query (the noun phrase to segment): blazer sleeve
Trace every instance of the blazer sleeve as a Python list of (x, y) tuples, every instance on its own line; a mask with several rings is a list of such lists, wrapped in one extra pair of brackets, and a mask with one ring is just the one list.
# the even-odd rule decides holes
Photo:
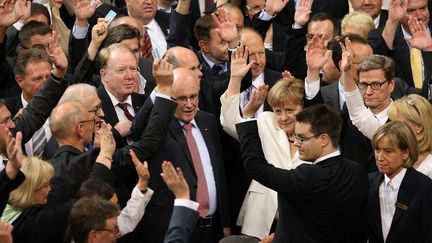
[(7, 177), (5, 168), (4, 169), (0, 171), (0, 215), (4, 213), (3, 212), (8, 201), (10, 192), (14, 190), (21, 185), (21, 183), (25, 180), (25, 176), (20, 170), (18, 173), (15, 179), (11, 180)]
[(226, 132), (232, 137), (237, 140), (238, 140), (238, 135), (235, 126), (236, 123), (242, 120), (242, 118), (240, 115), (239, 105), (240, 103), (240, 96), (239, 94), (226, 98), (226, 93), (225, 93), (220, 97), (221, 105), (221, 116), (220, 118), (221, 124), (225, 132)]
[(236, 127), (239, 135), (240, 145), (242, 156), (246, 173), (253, 179), (265, 186), (287, 196), (292, 196), (302, 194), (308, 186), (309, 184), (313, 184), (317, 178), (315, 178), (316, 173), (311, 173), (311, 165), (303, 164), (292, 170), (286, 170), (274, 167), (274, 166), (266, 161), (262, 149), (261, 141), (258, 134), (257, 121), (254, 120), (237, 124)]
[(63, 81), (61, 84), (53, 80), (51, 75), (45, 82), (41, 89), (37, 92), (28, 105), (23, 111), (21, 115), (14, 118), (13, 120), (16, 126), (14, 132), (15, 133), (21, 131), (23, 135), (22, 143), (24, 144), (31, 139), (34, 133), (43, 125), (53, 109), (57, 104), (59, 100), (67, 87), (67, 83)]
[(189, 242), (191, 236), (197, 222), (199, 216), (198, 212), (189, 208), (181, 206), (174, 206), (173, 212), (170, 221), (169, 226), (164, 239), (164, 243), (185, 243)]
[(393, 56), (394, 51), (390, 50), (382, 36), (382, 33), (384, 28), (383, 27), (370, 31), (368, 35), (368, 42), (371, 47), (372, 47), (374, 54), (378, 54), (382, 55)]
[[(142, 161), (150, 159), (154, 154), (158, 153), (163, 144), (173, 114), (176, 107), (176, 103), (170, 100), (160, 97), (156, 97), (155, 103), (151, 112), (149, 120), (147, 125), (145, 129), (142, 133), (138, 141), (134, 142), (129, 146), (122, 150), (123, 155), (126, 154), (129, 156), (128, 148), (133, 149), (139, 159)], [(114, 156), (113, 167), (122, 166), (118, 163), (124, 160), (117, 157), (121, 154), (116, 153)]]
[(186, 15), (183, 15), (179, 13), (174, 9), (173, 8), (171, 12), (170, 23), (170, 31), (167, 38), (167, 44), (168, 48), (169, 48), (176, 46), (180, 46), (187, 47), (189, 46), (188, 39), (188, 35), (187, 37), (188, 31), (185, 31), (190, 28), (191, 18), (190, 14)]

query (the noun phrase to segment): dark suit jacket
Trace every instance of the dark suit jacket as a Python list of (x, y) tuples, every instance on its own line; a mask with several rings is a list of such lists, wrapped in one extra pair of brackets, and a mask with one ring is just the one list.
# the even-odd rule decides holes
[(366, 211), (368, 186), (367, 175), (364, 169), (356, 163), (348, 160), (344, 160), (341, 156), (332, 157), (316, 164), (303, 164), (292, 170), (287, 170), (276, 168), (267, 162), (262, 151), (260, 139), (258, 133), (256, 121), (252, 121), (237, 124), (236, 128), (238, 132), (242, 154), (247, 174), (263, 185), (278, 192), (278, 201), (279, 219), (273, 243), (288, 242), (355, 242), (364, 240), (365, 236), (362, 225)]
[[(104, 86), (102, 84), (97, 90), (98, 95), (102, 103), (102, 109), (105, 115), (103, 119), (113, 127), (112, 132), (117, 144), (116, 145), (117, 149), (118, 148), (122, 147), (128, 144), (126, 138), (122, 137), (118, 131), (114, 127), (119, 121), (118, 117), (112, 102)], [(132, 93), (131, 96), (133, 108), (136, 114), (144, 103), (148, 95), (143, 95), (136, 93)]]
[[(396, 208), (391, 225), (389, 233), (385, 242), (390, 243), (394, 243), (398, 242), (403, 243), (432, 242), (432, 231), (429, 229), (432, 224), (432, 198), (430, 193), (432, 190), (432, 180), (423, 174), (411, 168), (408, 168), (400, 186), (397, 197), (397, 203)], [(384, 175), (378, 172), (374, 172), (369, 175), (369, 194), (367, 215), (368, 221), (368, 231), (369, 243), (384, 243), (382, 232), (382, 228), (380, 211), (379, 188), (384, 179)]]
[[(8, 201), (10, 192), (18, 188), (25, 179), (25, 175), (20, 171), (18, 173), (15, 179), (14, 180), (10, 180), (6, 174), (6, 173), (5, 169), (4, 169), (0, 171), (0, 214), (3, 214), (3, 212)], [(3, 161), (0, 162), (3, 163)]]
[[(69, 145), (63, 145), (49, 162), (52, 164), (55, 170), (55, 174), (51, 182), (51, 186), (52, 190), (49, 194), (48, 201), (49, 204), (59, 204), (64, 202), (73, 197), (82, 182), (87, 179), (93, 166), (100, 149), (94, 148), (89, 152), (83, 152)], [(117, 149), (114, 154), (112, 168), (115, 174), (122, 173), (124, 169), (130, 173), (130, 168), (133, 167), (129, 154), (129, 149), (133, 149), (141, 161), (147, 160), (159, 151), (164, 139), (173, 112), (175, 108), (174, 102), (161, 98), (157, 98), (146, 128), (141, 134), (140, 139), (132, 144), (121, 149)], [(121, 202), (122, 203), (130, 197), (123, 189), (118, 195)], [(114, 186), (117, 190), (124, 186), (123, 184), (118, 187)], [(129, 174), (130, 177), (135, 174)]]
[(196, 224), (199, 217), (199, 213), (189, 208), (181, 206), (174, 206), (173, 210), (168, 229), (165, 235), (164, 243), (188, 243), (190, 239)]
[(12, 68), (6, 58), (6, 38), (3, 43), (0, 43), (0, 96), (1, 98), (12, 97), (20, 94), (21, 90), (15, 80), (15, 76)]
[(21, 100), (21, 96), (20, 95), (18, 96), (11, 97), (4, 99), (5, 103), (6, 106), (11, 113), (11, 114), (13, 118), (22, 107), (23, 109), (23, 105)]
[[(396, 76), (406, 81), (410, 87), (414, 87), (414, 82), (412, 77), (412, 73), (410, 61), (410, 52), (409, 47), (404, 38), (401, 26), (399, 26), (395, 34), (393, 46), (394, 46), (394, 50), (390, 50), (383, 39), (382, 34), (383, 28), (379, 28), (371, 31), (368, 36), (368, 41), (374, 51), (374, 54), (378, 54), (385, 55), (390, 57), (394, 60), (395, 64), (395, 68)], [(432, 53), (422, 51), (424, 75), (424, 84), (422, 89), (417, 89), (416, 93), (421, 95), (427, 98), (427, 92), (429, 84), (432, 74)]]
[(385, 24), (388, 18), (388, 11), (386, 10), (381, 10), (380, 15), (379, 25), (378, 28), (384, 28), (385, 26)]
[[(282, 78), (282, 74), (280, 72), (276, 72), (272, 70), (266, 69), (264, 69), (264, 83), (269, 86), (269, 89), (280, 79)], [(264, 111), (272, 111), (272, 109), (267, 100), (267, 98), (264, 103)]]
[[(180, 167), (189, 186), (191, 196), (191, 200), (196, 200), (197, 184), (197, 178), (181, 124), (177, 120), (173, 119), (170, 124), (169, 131), (165, 137), (163, 148), (149, 161), (149, 170), (152, 177), (148, 186), (155, 191), (148, 205), (144, 217), (135, 231), (139, 238), (138, 242), (163, 242), (163, 237), (167, 229), (173, 206), (174, 197), (167, 187), (160, 176), (162, 171), (161, 164), (164, 160), (171, 161), (175, 167)], [(195, 120), (202, 134), (208, 150), (211, 161), (216, 186), (217, 196), (217, 211), (213, 216), (220, 219), (223, 226), (230, 226), (229, 201), (225, 179), (224, 168), (222, 157), (222, 151), (220, 143), (217, 125), (213, 116), (206, 112), (198, 111)], [(215, 225), (221, 228), (221, 225)], [(126, 242), (133, 242), (131, 240)]]

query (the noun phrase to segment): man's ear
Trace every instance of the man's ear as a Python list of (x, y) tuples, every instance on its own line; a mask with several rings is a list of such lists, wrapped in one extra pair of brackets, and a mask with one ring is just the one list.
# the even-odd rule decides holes
[(209, 48), (207, 46), (207, 42), (204, 40), (199, 40), (198, 43), (199, 46), (201, 51), (205, 53), (208, 53), (209, 52)]
[(23, 84), (24, 80), (21, 76), (22, 75), (15, 75), (15, 79), (20, 88), (22, 89)]
[(106, 79), (107, 72), (106, 69), (102, 68), (100, 70), (100, 76), (102, 83), (105, 83)]

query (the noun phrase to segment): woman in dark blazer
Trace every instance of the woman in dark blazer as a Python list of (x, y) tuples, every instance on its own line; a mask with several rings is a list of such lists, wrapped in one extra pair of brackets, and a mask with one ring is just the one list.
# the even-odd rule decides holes
[(369, 173), (369, 193), (367, 218), (368, 224), (368, 233), (369, 243), (382, 242), (390, 243), (397, 242), (406, 243), (413, 242), (432, 242), (432, 231), (429, 229), (432, 224), (432, 180), (426, 176), (410, 167), (417, 160), (419, 151), (416, 139), (410, 128), (405, 123), (393, 121), (379, 128), (373, 138), (372, 145), (375, 151), (376, 164), (380, 172)]

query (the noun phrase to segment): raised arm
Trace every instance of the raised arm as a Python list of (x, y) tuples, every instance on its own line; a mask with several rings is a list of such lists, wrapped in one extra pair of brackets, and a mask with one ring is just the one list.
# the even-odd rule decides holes
[(388, 18), (383, 31), (382, 36), (387, 46), (390, 50), (393, 50), (393, 46), (395, 34), (400, 22), (405, 15), (407, 10), (408, 0), (391, 0), (391, 1), (388, 13)]

